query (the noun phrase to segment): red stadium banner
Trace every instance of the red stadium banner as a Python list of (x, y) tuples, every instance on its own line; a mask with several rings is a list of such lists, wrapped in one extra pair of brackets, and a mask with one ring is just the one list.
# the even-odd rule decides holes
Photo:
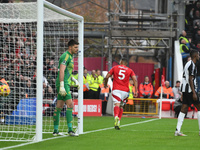
[[(88, 99), (86, 100), (87, 99), (83, 100), (83, 116), (101, 116), (102, 114), (102, 100), (96, 99)], [(74, 103), (73, 114), (77, 115), (78, 113), (78, 100), (76, 99), (73, 100)]]

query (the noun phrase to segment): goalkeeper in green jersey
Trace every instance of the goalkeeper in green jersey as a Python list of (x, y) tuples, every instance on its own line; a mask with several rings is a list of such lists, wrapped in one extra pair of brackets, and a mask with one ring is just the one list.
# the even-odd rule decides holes
[(60, 60), (59, 58), (58, 74), (56, 82), (56, 86), (58, 94), (57, 100), (57, 104), (53, 114), (54, 126), (54, 130), (53, 134), (54, 136), (59, 135), (64, 135), (58, 131), (59, 123), (60, 113), (65, 103), (67, 105), (66, 114), (67, 123), (68, 127), (68, 134), (71, 136), (78, 136), (72, 129), (72, 122), (73, 116), (72, 118), (73, 103), (70, 90), (70, 86), (71, 80), (75, 82), (79, 89), (80, 86), (78, 81), (72, 77), (72, 73), (74, 66), (73, 58), (73, 54), (76, 54), (78, 51), (78, 47), (79, 43), (72, 39), (68, 43), (68, 51), (67, 51), (61, 55)]

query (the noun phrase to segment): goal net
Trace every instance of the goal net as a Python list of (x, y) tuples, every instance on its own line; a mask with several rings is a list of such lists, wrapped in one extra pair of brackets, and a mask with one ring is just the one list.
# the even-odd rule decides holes
[[(2, 95), (0, 97), (0, 141), (23, 141), (42, 140), (42, 134), (48, 134), (44, 137), (52, 137), (53, 129), (53, 114), (57, 100), (57, 93), (55, 83), (57, 77), (58, 67), (58, 63), (60, 56), (68, 49), (67, 42), (71, 39), (76, 39), (79, 43), (79, 50), (78, 54), (74, 56), (74, 69), (73, 74), (79, 82), (82, 85), (83, 65), (83, 21), (82, 17), (55, 6), (48, 2), (42, 0), (43, 7), (39, 10), (37, 6), (40, 3), (16, 3), (0, 4), (0, 56), (0, 76), (1, 84), (6, 81), (10, 88), (10, 93), (8, 96)], [(83, 131), (82, 99), (83, 95), (82, 94), (83, 88), (82, 87), (78, 90), (73, 84), (71, 90), (75, 105), (73, 112), (73, 124), (74, 130), (81, 134)], [(66, 107), (65, 105), (60, 115), (60, 121), (59, 132), (67, 133), (67, 123), (65, 115)], [(37, 25), (42, 22), (41, 26)], [(42, 19), (38, 20), (42, 15)]]

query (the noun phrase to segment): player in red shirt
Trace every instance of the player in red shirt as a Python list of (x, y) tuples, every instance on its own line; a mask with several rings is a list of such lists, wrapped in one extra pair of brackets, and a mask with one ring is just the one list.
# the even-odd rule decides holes
[[(120, 65), (114, 66), (108, 73), (105, 78), (105, 87), (107, 86), (108, 78), (112, 76), (113, 74), (113, 81), (112, 96), (114, 103), (114, 109), (115, 125), (115, 129), (119, 130), (120, 128), (120, 122), (123, 112), (123, 102), (128, 98), (129, 86), (129, 78), (131, 77), (133, 80), (135, 86), (135, 90), (137, 91), (138, 87), (137, 79), (133, 70), (127, 67), (127, 61), (126, 59), (122, 59), (120, 62)], [(137, 97), (137, 93), (136, 91), (134, 94), (134, 97)]]

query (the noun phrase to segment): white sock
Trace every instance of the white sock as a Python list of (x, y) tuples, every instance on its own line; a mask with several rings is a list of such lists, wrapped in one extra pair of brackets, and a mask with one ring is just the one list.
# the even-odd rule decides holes
[(185, 114), (181, 112), (180, 111), (178, 118), (178, 120), (176, 129), (179, 133), (181, 129), (181, 127), (182, 125), (184, 120)]
[(197, 112), (197, 116), (199, 128), (200, 131), (200, 111)]

